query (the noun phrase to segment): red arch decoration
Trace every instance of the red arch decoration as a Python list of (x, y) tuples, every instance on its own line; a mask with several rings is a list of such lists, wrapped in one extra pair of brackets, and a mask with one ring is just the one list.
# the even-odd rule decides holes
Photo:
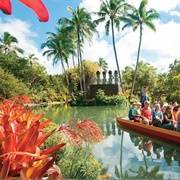
[[(17, 0), (28, 7), (33, 10), (36, 15), (38, 16), (38, 18), (41, 22), (45, 22), (49, 20), (49, 15), (48, 11), (46, 7), (41, 0)], [(0, 0), (0, 9), (1, 9), (3, 13), (8, 15), (12, 14), (12, 9), (11, 0)]]

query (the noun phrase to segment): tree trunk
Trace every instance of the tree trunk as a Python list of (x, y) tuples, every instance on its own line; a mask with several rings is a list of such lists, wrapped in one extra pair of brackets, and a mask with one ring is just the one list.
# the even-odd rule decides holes
[(117, 56), (115, 43), (114, 32), (114, 26), (113, 19), (111, 19), (111, 24), (112, 32), (112, 36), (113, 46), (115, 57), (117, 68), (120, 80), (120, 84), (123, 94), (124, 92), (124, 90), (122, 80), (121, 74), (120, 70)]
[(82, 92), (83, 90), (82, 84), (81, 71), (81, 67), (80, 54), (80, 41), (79, 32), (78, 34), (78, 38), (77, 47), (78, 53), (77, 51), (78, 55), (78, 62), (79, 72), (79, 76), (80, 88)]
[(62, 58), (61, 56), (61, 58), (62, 68), (65, 74), (66, 79), (67, 83), (68, 87), (69, 85), (69, 79), (67, 74), (65, 68)]
[(141, 46), (142, 36), (142, 23), (140, 26), (140, 36), (138, 49), (137, 60), (135, 70), (133, 81), (130, 95), (129, 102), (131, 101), (132, 96), (134, 89), (134, 87), (136, 79), (138, 67), (139, 62), (139, 58)]
[(75, 69), (75, 64), (74, 55), (73, 53), (72, 56), (73, 66)]
[(86, 99), (86, 88), (85, 77), (84, 66), (82, 60), (82, 55), (80, 51), (80, 57), (81, 63), (82, 73), (83, 83), (84, 93)]

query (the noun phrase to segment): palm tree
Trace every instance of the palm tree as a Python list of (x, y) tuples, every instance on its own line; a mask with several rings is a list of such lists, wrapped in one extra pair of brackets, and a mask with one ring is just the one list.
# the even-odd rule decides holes
[(36, 60), (38, 60), (38, 59), (35, 55), (35, 54), (28, 53), (26, 58), (28, 61), (31, 67), (32, 67)]
[(95, 62), (99, 65), (100, 69), (100, 73), (102, 73), (102, 69), (103, 71), (107, 71), (108, 65), (108, 64), (103, 58), (99, 58), (98, 62)]
[[(45, 50), (43, 54), (43, 56), (47, 55), (48, 59), (49, 58), (53, 57), (53, 65), (57, 64), (60, 60), (61, 62), (63, 74), (64, 72), (66, 77), (67, 83), (68, 85), (69, 83), (68, 78), (66, 72), (64, 64), (65, 61), (66, 65), (68, 63), (68, 59), (70, 55), (74, 48), (71, 37), (67, 36), (66, 32), (64, 29), (64, 27), (57, 29), (57, 33), (47, 32), (48, 35), (47, 40), (46, 42), (41, 45), (41, 47), (42, 49), (46, 47), (49, 49), (47, 50)], [(65, 37), (67, 38), (64, 38)]]
[(143, 30), (143, 26), (145, 25), (151, 29), (151, 30), (156, 31), (156, 28), (152, 21), (152, 20), (157, 19), (160, 17), (159, 13), (155, 12), (157, 11), (153, 9), (146, 11), (146, 7), (148, 3), (148, 0), (142, 0), (138, 9), (137, 10), (134, 6), (133, 8), (133, 12), (131, 13), (127, 13), (126, 16), (127, 17), (125, 25), (121, 28), (124, 29), (127, 27), (132, 27), (134, 32), (135, 31), (138, 29), (138, 26), (140, 31), (139, 43), (137, 55), (137, 59), (136, 64), (134, 76), (131, 91), (129, 101), (130, 101), (134, 90), (134, 86), (135, 84), (138, 67), (140, 51), (141, 47), (142, 38)]
[(23, 50), (20, 48), (14, 45), (16, 43), (18, 43), (18, 40), (13, 36), (9, 33), (8, 32), (4, 32), (3, 36), (4, 37), (0, 38), (0, 49), (1, 49), (6, 53), (8, 53), (10, 51), (16, 52), (17, 51), (21, 53), (23, 53)]
[(69, 19), (64, 17), (60, 19), (59, 19), (58, 23), (67, 26), (66, 29), (67, 31), (72, 32), (75, 34), (76, 34), (77, 40), (77, 52), (78, 62), (81, 68), (82, 75), (83, 79), (83, 83), (84, 91), (85, 96), (86, 96), (85, 77), (83, 64), (82, 63), (82, 57), (81, 48), (83, 44), (85, 39), (87, 39), (90, 43), (94, 32), (96, 32), (96, 28), (94, 23), (92, 22), (90, 13), (85, 10), (85, 8), (81, 8), (77, 7), (77, 9), (74, 9), (70, 7), (68, 7), (68, 11), (71, 12), (72, 16), (72, 19)]
[(107, 36), (109, 35), (109, 31), (111, 26), (112, 38), (114, 52), (117, 68), (119, 74), (120, 82), (122, 90), (123, 93), (124, 91), (121, 74), (119, 66), (119, 62), (118, 61), (116, 49), (115, 42), (114, 28), (116, 27), (119, 32), (120, 28), (120, 21), (124, 20), (123, 19), (123, 16), (122, 16), (126, 9), (127, 7), (128, 9), (128, 4), (123, 1), (125, 0), (104, 0), (101, 5), (100, 8), (99, 12), (95, 12), (94, 14), (97, 14), (100, 18), (94, 21), (97, 25), (98, 24), (102, 22), (106, 22), (105, 27), (105, 31)]

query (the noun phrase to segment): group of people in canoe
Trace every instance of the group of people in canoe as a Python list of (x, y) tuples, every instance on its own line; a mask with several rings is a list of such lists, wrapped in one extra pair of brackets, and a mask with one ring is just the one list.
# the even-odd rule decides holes
[(147, 87), (144, 87), (140, 94), (140, 102), (136, 102), (131, 105), (133, 106), (129, 109), (129, 113), (128, 116), (130, 120), (134, 120), (135, 122), (139, 122), (145, 124), (151, 125), (167, 129), (174, 130), (180, 132), (180, 106), (176, 101), (174, 102), (168, 103), (164, 103), (162, 107), (161, 106), (160, 102), (156, 101), (152, 104), (152, 108), (149, 101), (148, 100)]

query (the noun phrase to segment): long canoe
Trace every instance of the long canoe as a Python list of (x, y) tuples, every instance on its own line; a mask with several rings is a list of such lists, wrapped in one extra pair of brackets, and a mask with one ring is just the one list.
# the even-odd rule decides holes
[(180, 132), (178, 132), (166, 129), (153, 126), (147, 125), (140, 123), (132, 121), (127, 118), (123, 118), (116, 115), (116, 119), (117, 123), (121, 125), (121, 126), (134, 131), (150, 136), (154, 138), (161, 139), (169, 142), (170, 143), (176, 143), (177, 145), (180, 144)]

